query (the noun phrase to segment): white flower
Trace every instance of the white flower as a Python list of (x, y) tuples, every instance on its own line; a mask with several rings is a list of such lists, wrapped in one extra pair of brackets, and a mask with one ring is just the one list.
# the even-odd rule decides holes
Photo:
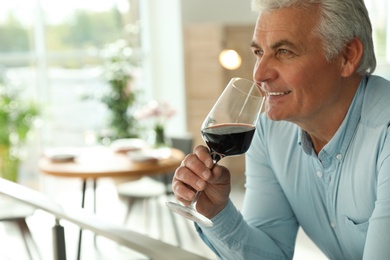
[(151, 100), (143, 107), (139, 110), (135, 112), (135, 118), (139, 120), (150, 119), (154, 119), (158, 122), (155, 123), (163, 123), (168, 119), (172, 117), (176, 112), (176, 110), (171, 107), (167, 102), (163, 102), (161, 103), (156, 100)]

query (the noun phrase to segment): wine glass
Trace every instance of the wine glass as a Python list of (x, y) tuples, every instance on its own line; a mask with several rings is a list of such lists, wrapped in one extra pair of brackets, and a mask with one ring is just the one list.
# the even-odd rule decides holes
[[(201, 132), (203, 139), (209, 148), (214, 164), (226, 156), (233, 156), (240, 155), (246, 152), (250, 146), (255, 130), (255, 126), (264, 101), (259, 86), (249, 80), (241, 78), (232, 78), (205, 119), (201, 127)], [(186, 206), (173, 202), (166, 203), (169, 209), (193, 221), (208, 227), (213, 227), (212, 221), (196, 211), (196, 203), (202, 192), (198, 191), (190, 205)]]

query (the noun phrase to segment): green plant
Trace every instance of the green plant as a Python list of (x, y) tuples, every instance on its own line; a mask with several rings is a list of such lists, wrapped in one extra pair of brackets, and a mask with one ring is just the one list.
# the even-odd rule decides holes
[(132, 87), (132, 82), (134, 70), (138, 66), (138, 61), (135, 56), (132, 48), (131, 48), (126, 40), (120, 40), (109, 44), (102, 50), (102, 55), (105, 61), (104, 66), (104, 77), (110, 85), (110, 89), (102, 98), (102, 102), (106, 105), (110, 112), (110, 119), (109, 123), (111, 132), (111, 139), (138, 137), (137, 125), (137, 121), (132, 114), (131, 108), (136, 103), (136, 93)]
[(16, 182), (18, 178), (18, 172), (21, 156), (21, 150), (25, 144), (27, 136), (35, 120), (39, 113), (38, 108), (35, 104), (23, 101), (17, 96), (18, 91), (15, 89), (7, 88), (3, 82), (0, 82), (0, 177)]

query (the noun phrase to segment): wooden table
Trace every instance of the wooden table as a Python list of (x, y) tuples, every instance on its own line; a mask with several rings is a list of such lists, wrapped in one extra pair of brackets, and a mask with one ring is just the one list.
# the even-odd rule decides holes
[[(171, 148), (163, 148), (166, 149), (160, 152), (164, 153), (163, 158), (152, 162), (134, 162), (127, 154), (116, 152), (106, 147), (97, 146), (93, 147), (80, 148), (77, 151), (78, 156), (73, 160), (65, 161), (56, 161), (44, 156), (39, 161), (39, 168), (42, 173), (54, 176), (76, 178), (82, 179), (82, 196), (81, 207), (84, 209), (87, 180), (91, 179), (93, 182), (94, 210), (96, 214), (96, 190), (98, 178), (107, 177), (113, 178), (118, 177), (127, 177), (136, 179), (146, 175), (152, 175), (168, 173), (173, 171), (178, 167), (185, 156), (183, 152), (177, 149)], [(80, 253), (82, 230), (80, 230), (79, 241), (78, 255), (77, 259), (80, 259)]]
[(79, 155), (75, 160), (60, 162), (56, 162), (46, 157), (42, 157), (39, 162), (39, 168), (41, 172), (49, 175), (65, 177), (74, 177), (84, 179), (97, 179), (103, 177), (133, 177), (135, 178), (147, 175), (154, 175), (174, 171), (180, 164), (184, 157), (184, 153), (178, 149), (170, 148), (165, 148), (169, 154), (167, 158), (160, 159), (155, 162), (133, 162), (130, 157), (123, 153), (115, 152), (108, 148), (99, 146), (95, 147), (79, 148)]
[[(93, 182), (94, 199), (96, 196), (96, 183), (98, 178), (107, 177), (113, 178), (118, 177), (126, 177), (136, 179), (146, 175), (154, 175), (172, 172), (179, 166), (185, 155), (182, 151), (172, 148), (166, 148), (160, 150), (162, 159), (151, 162), (134, 162), (127, 154), (115, 152), (109, 148), (101, 146), (76, 149), (78, 155), (74, 160), (62, 161), (54, 161), (44, 156), (39, 161), (39, 168), (42, 173), (55, 176), (75, 178), (79, 178), (83, 180), (82, 191), (82, 207), (84, 207), (85, 195), (87, 180), (92, 178)], [(96, 198), (94, 204), (94, 211), (96, 211)]]

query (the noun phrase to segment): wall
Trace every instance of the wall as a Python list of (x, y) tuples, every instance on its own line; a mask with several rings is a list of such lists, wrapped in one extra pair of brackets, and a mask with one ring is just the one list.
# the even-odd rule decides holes
[(139, 3), (140, 9), (142, 45), (144, 56), (144, 71), (145, 75), (144, 80), (146, 98), (153, 98), (162, 101), (166, 101), (172, 106), (177, 109), (176, 115), (171, 119), (167, 125), (167, 133), (177, 135), (185, 133), (186, 129), (184, 81), (182, 30), (180, 8), (180, 0), (141, 0)]
[(183, 25), (203, 23), (222, 24), (254, 24), (256, 20), (256, 15), (250, 10), (250, 0), (148, 0), (139, 1), (140, 9), (142, 44), (145, 57), (144, 63), (145, 79), (145, 93), (148, 98), (155, 98), (167, 101), (178, 109), (177, 113), (167, 126), (167, 131), (169, 135), (180, 135), (187, 132), (186, 117), (185, 82), (183, 42)]
[[(194, 137), (194, 145), (204, 144), (200, 134), (200, 127), (205, 117), (231, 77), (242, 77), (251, 79), (253, 67), (254, 58), (249, 47), (253, 32), (257, 16), (250, 8), (250, 0), (245, 0), (241, 1), (235, 0), (183, 0), (181, 5), (184, 36), (183, 42), (184, 54), (186, 96), (187, 114), (187, 131), (191, 133)], [(231, 71), (225, 69), (219, 64), (218, 57), (219, 53), (225, 48), (232, 48), (239, 52), (243, 59), (243, 63), (239, 69)], [(226, 166), (234, 173), (232, 176), (240, 176), (244, 173), (245, 165), (244, 156), (226, 158), (219, 163)]]
[(253, 24), (256, 20), (256, 14), (250, 10), (251, 0), (181, 0), (182, 9), (182, 18), (183, 24), (206, 23), (218, 23), (228, 25), (235, 24), (233, 25), (242, 24)]

